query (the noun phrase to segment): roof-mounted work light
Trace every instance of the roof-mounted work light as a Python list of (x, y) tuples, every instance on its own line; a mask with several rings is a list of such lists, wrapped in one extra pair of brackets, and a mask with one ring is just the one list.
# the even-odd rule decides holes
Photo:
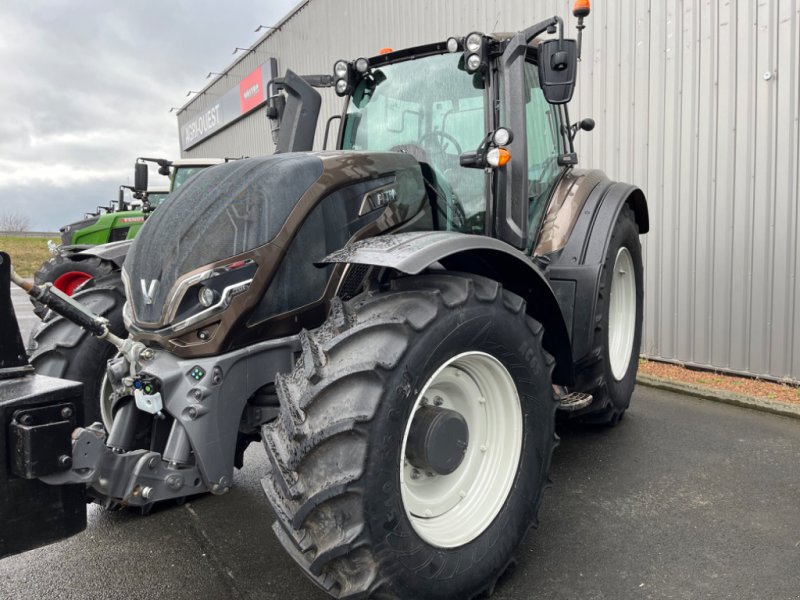
[[(464, 66), (466, 71), (471, 74), (484, 70), (488, 63), (486, 55), (486, 46), (483, 34), (479, 32), (471, 32), (464, 40)], [(448, 50), (450, 47), (450, 40), (448, 40)]]
[(351, 66), (347, 61), (339, 60), (334, 65), (333, 69), (335, 82), (334, 85), (335, 90), (338, 96), (345, 96), (351, 93), (353, 85), (353, 75)]

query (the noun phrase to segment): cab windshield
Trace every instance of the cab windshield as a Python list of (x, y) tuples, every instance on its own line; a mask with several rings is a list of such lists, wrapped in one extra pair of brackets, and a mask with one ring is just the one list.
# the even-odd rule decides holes
[(477, 149), (486, 134), (484, 115), (484, 78), (481, 74), (470, 75), (464, 71), (462, 53), (449, 53), (386, 65), (373, 69), (371, 75), (361, 80), (354, 91), (345, 118), (342, 149), (407, 152), (419, 160), (437, 206), (437, 228), (474, 233), (484, 233), (485, 199), (485, 176), (482, 170), (459, 166), (459, 154)]
[(160, 206), (166, 199), (168, 195), (168, 192), (149, 192), (147, 195), (147, 199), (152, 209), (153, 208)]
[(176, 191), (190, 177), (206, 168), (205, 166), (197, 166), (193, 167), (175, 167), (173, 175), (173, 179), (171, 187), (171, 191)]

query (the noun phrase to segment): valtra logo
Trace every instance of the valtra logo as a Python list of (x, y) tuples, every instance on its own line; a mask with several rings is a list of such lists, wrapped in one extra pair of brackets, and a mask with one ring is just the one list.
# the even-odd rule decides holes
[(262, 69), (259, 67), (251, 73), (240, 82), (239, 86), (241, 114), (243, 114), (253, 109), (263, 102), (265, 98), (262, 77)]

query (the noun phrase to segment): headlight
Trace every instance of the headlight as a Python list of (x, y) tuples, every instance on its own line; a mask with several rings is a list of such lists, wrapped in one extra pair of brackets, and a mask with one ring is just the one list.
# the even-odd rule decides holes
[(348, 83), (346, 79), (340, 79), (336, 82), (335, 87), (336, 93), (341, 96), (345, 95), (347, 91), (348, 87)]
[(510, 130), (501, 127), (497, 129), (494, 133), (493, 138), (493, 143), (497, 146), (505, 146), (509, 144), (512, 139), (512, 135)]
[(483, 37), (481, 33), (477, 32), (473, 32), (468, 35), (465, 42), (465, 46), (467, 50), (472, 53), (475, 53), (479, 51), (482, 45), (483, 41)]
[(366, 73), (369, 69), (369, 61), (365, 58), (360, 58), (355, 61), (355, 66), (357, 71), (362, 74)]
[(472, 54), (467, 57), (466, 66), (468, 72), (473, 73), (477, 71), (481, 66), (481, 57), (477, 54)]
[(342, 79), (347, 77), (349, 69), (347, 62), (343, 60), (339, 60), (334, 65), (334, 74), (336, 78)]
[(215, 291), (208, 287), (202, 286), (198, 293), (198, 299), (201, 305), (207, 308), (212, 306), (216, 303), (217, 299), (217, 295)]
[(459, 42), (457, 38), (453, 37), (452, 37), (447, 40), (447, 48), (450, 53), (454, 53), (458, 51), (459, 49)]

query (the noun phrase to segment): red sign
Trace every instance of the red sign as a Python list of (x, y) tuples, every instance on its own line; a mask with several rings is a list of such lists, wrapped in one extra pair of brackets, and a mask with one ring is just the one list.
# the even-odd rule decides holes
[(262, 79), (262, 73), (261, 66), (257, 68), (240, 82), (239, 89), (241, 112), (243, 114), (258, 106), (265, 98), (265, 94), (264, 85)]

